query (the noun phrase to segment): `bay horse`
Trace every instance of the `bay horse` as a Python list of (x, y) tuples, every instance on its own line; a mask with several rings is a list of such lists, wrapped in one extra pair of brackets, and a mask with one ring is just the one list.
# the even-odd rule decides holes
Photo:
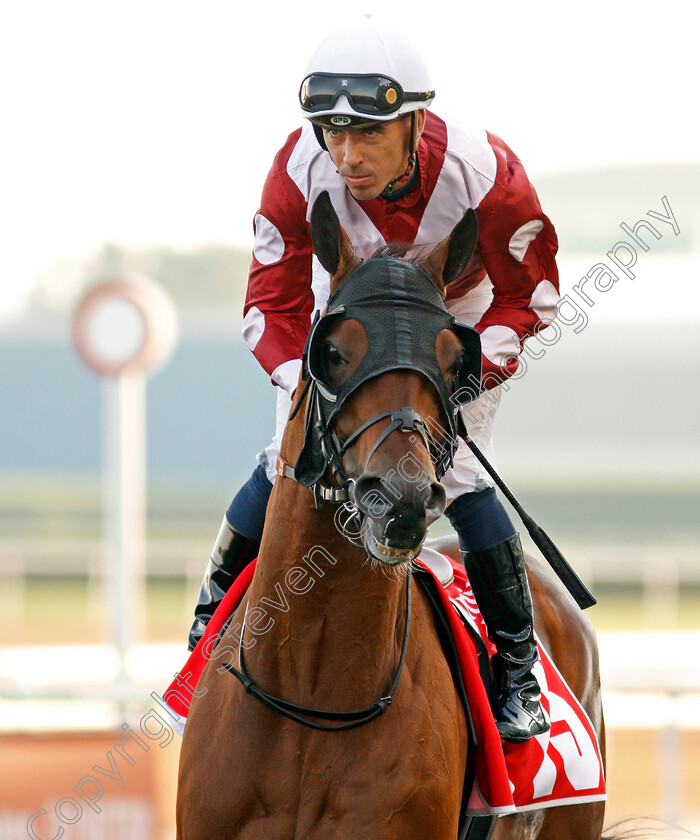
[[(282, 443), (277, 479), (270, 499), (258, 560), (249, 586), (224, 636), (240, 651), (238, 680), (213, 658), (204, 669), (184, 733), (178, 778), (177, 840), (449, 840), (458, 838), (469, 738), (466, 714), (440, 642), (429, 600), (406, 571), (445, 506), (445, 492), (437, 480), (449, 464), (450, 448), (423, 418), (440, 418), (453, 431), (458, 420), (448, 399), (480, 362), (479, 350), (448, 316), (443, 302), (446, 285), (463, 272), (478, 238), (473, 210), (420, 264), (385, 256), (359, 261), (325, 193), (314, 204), (310, 221), (315, 254), (332, 278), (328, 311), (312, 328), (302, 375)], [(566, 680), (585, 708), (603, 746), (603, 727), (596, 643), (589, 623), (548, 567), (530, 562), (529, 569), (538, 632)], [(498, 819), (493, 838), (600, 839), (605, 803), (596, 802)], [(352, 511), (356, 538), (347, 540), (349, 525), (338, 518), (339, 510)], [(386, 280), (395, 296), (388, 303), (377, 291)], [(414, 284), (432, 287), (418, 296)]]

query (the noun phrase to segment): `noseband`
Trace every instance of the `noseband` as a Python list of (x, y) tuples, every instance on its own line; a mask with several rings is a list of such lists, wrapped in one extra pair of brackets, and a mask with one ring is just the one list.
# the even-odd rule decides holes
[[(347, 450), (356, 443), (364, 432), (382, 420), (389, 419), (389, 423), (382, 431), (373, 445), (367, 459), (368, 463), (379, 448), (394, 431), (414, 434), (419, 436), (425, 448), (432, 455), (436, 452), (442, 453), (439, 444), (422, 416), (408, 406), (379, 413), (364, 423), (343, 441), (335, 430), (326, 424), (317, 401), (313, 400), (315, 394), (311, 393), (309, 399), (311, 403), (315, 402), (315, 411), (311, 415), (307, 410), (307, 435), (310, 416), (319, 436), (319, 450), (325, 465), (324, 474), (328, 468), (339, 484), (335, 487), (324, 484), (321, 478), (309, 485), (314, 495), (316, 507), (320, 509), (326, 501), (333, 503), (347, 503), (353, 501), (351, 489), (355, 480), (347, 475), (342, 462)], [(298, 479), (296, 470), (278, 458), (278, 474), (291, 478), (299, 483), (306, 484)], [(297, 414), (298, 403), (289, 418), (292, 419)], [(302, 392), (300, 403), (304, 396)]]

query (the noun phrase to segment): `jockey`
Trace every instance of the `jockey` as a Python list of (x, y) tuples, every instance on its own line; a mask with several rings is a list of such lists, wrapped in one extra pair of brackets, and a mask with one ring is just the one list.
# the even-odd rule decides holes
[[(447, 308), (462, 323), (476, 327), (482, 342), (482, 394), (462, 408), (466, 429), (490, 461), (493, 457), (492, 427), (503, 381), (516, 371), (523, 340), (554, 319), (558, 300), (557, 239), (519, 160), (501, 139), (484, 131), (468, 132), (447, 123), (428, 110), (435, 94), (425, 65), (414, 48), (390, 30), (381, 30), (371, 18), (327, 36), (313, 55), (299, 93), (304, 125), (289, 136), (268, 174), (255, 224), (255, 239), (244, 314), (243, 337), (277, 388), (277, 430), (271, 445), (258, 456), (258, 467), (235, 497), (224, 518), (201, 588), (189, 645), (195, 646), (218, 603), (242, 568), (257, 555), (282, 435), (301, 368), (301, 356), (315, 311), (323, 310), (329, 295), (329, 277), (313, 257), (309, 226), (310, 209), (319, 193), (326, 190), (358, 256), (366, 258), (388, 241), (412, 242), (419, 251), (428, 250), (447, 236), (469, 207), (475, 209), (480, 227), (477, 248), (464, 274), (447, 289)], [(446, 514), (456, 531), (473, 591), (497, 651), (492, 660), (497, 690), (496, 723), (504, 741), (523, 741), (549, 729), (533, 669), (538, 657), (533, 631), (533, 612), (520, 538), (497, 496), (491, 479), (461, 440), (453, 465), (442, 480), (448, 499)]]

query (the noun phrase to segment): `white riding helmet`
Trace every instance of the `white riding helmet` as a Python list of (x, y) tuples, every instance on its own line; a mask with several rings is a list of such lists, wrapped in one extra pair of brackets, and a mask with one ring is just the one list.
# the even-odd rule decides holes
[(339, 29), (325, 38), (317, 48), (310, 61), (299, 94), (303, 117), (309, 119), (316, 125), (339, 128), (377, 121), (388, 121), (410, 112), (428, 108), (435, 95), (428, 70), (418, 50), (402, 37), (371, 19), (366, 18), (357, 24)]

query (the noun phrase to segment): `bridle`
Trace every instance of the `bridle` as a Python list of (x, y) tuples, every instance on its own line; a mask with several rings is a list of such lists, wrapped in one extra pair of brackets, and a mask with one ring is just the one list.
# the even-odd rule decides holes
[[(380, 432), (367, 457), (367, 463), (394, 431), (417, 435), (434, 463), (437, 477), (441, 477), (452, 464), (455, 448), (443, 449), (422, 415), (409, 406), (383, 411), (368, 420), (343, 440), (329, 423), (324, 415), (318, 395), (318, 384), (309, 379), (288, 419), (293, 420), (307, 392), (305, 428), (308, 439), (310, 423), (318, 434), (320, 451), (325, 463), (324, 475), (308, 485), (313, 492), (316, 508), (320, 509), (326, 501), (335, 504), (345, 503), (354, 504), (354, 479), (348, 475), (343, 465), (344, 456), (366, 431), (381, 421), (388, 419), (390, 423)], [(278, 461), (278, 475), (300, 482), (295, 468), (288, 464), (280, 457)], [(328, 484), (324, 477), (329, 470), (336, 484)]]
[[(364, 516), (355, 505), (354, 482), (343, 466), (343, 457), (367, 430), (384, 420), (389, 421), (373, 444), (367, 462), (395, 431), (416, 435), (429, 453), (439, 480), (452, 464), (459, 434), (464, 431), (459, 407), (471, 397), (480, 378), (480, 347), (477, 333), (450, 318), (442, 298), (430, 277), (418, 265), (391, 258), (374, 258), (360, 264), (332, 296), (325, 315), (314, 322), (303, 355), (303, 387), (288, 420), (292, 421), (305, 403), (304, 444), (294, 467), (279, 459), (278, 474), (311, 488), (317, 509), (325, 503), (344, 504), (354, 518)], [(382, 411), (358, 427), (343, 441), (333, 424), (347, 398), (370, 379), (388, 371), (409, 369), (423, 374), (435, 386), (449, 427), (445, 444), (438, 441), (426, 420), (409, 406)], [(409, 566), (406, 584), (405, 624), (401, 651), (396, 671), (386, 693), (371, 705), (358, 711), (336, 712), (302, 706), (271, 695), (256, 685), (247, 673), (244, 656), (245, 616), (239, 639), (239, 669), (227, 662), (223, 666), (240, 681), (246, 692), (277, 713), (310, 728), (323, 731), (339, 731), (359, 727), (379, 717), (390, 706), (404, 667), (410, 634), (413, 566)], [(368, 352), (359, 366), (339, 388), (330, 388), (322, 364), (322, 343), (332, 326), (345, 318), (360, 320), (368, 334)], [(463, 343), (467, 360), (453, 390), (460, 391), (461, 400), (454, 400), (443, 379), (435, 349), (437, 334), (445, 328), (454, 330)], [(414, 310), (419, 309), (421, 333), (417, 335), (411, 327)], [(387, 320), (396, 329), (387, 331)], [(325, 478), (330, 471), (333, 484)]]
[[(382, 715), (391, 704), (399, 683), (407, 655), (412, 613), (412, 565), (408, 570), (406, 582), (405, 624), (401, 651), (395, 674), (387, 690), (376, 702), (361, 710), (342, 712), (317, 709), (293, 703), (270, 694), (254, 683), (246, 671), (243, 639), (246, 627), (247, 605), (239, 638), (238, 656), (239, 668), (226, 661), (222, 666), (240, 681), (244, 690), (273, 711), (306, 727), (320, 731), (341, 731), (360, 727)], [(342, 464), (343, 453), (368, 429), (383, 419), (389, 418), (390, 422), (378, 437), (371, 451), (372, 455), (394, 431), (415, 432), (421, 437), (427, 450), (434, 438), (422, 417), (408, 406), (399, 409), (382, 412), (360, 426), (343, 442), (333, 430), (326, 429), (321, 438), (321, 450), (329, 466), (340, 482), (340, 486), (334, 487), (323, 484), (320, 479), (311, 486), (317, 509), (326, 501), (345, 504), (354, 509), (354, 516), (362, 516), (353, 504), (352, 491), (354, 480), (347, 475)], [(297, 481), (294, 470), (280, 458), (278, 462), (278, 474)], [(294, 419), (307, 390), (313, 394), (314, 382), (310, 377), (289, 419)], [(341, 533), (350, 540), (348, 533), (340, 528)], [(327, 724), (318, 723), (319, 720), (331, 721)], [(307, 402), (307, 421), (309, 415)]]

